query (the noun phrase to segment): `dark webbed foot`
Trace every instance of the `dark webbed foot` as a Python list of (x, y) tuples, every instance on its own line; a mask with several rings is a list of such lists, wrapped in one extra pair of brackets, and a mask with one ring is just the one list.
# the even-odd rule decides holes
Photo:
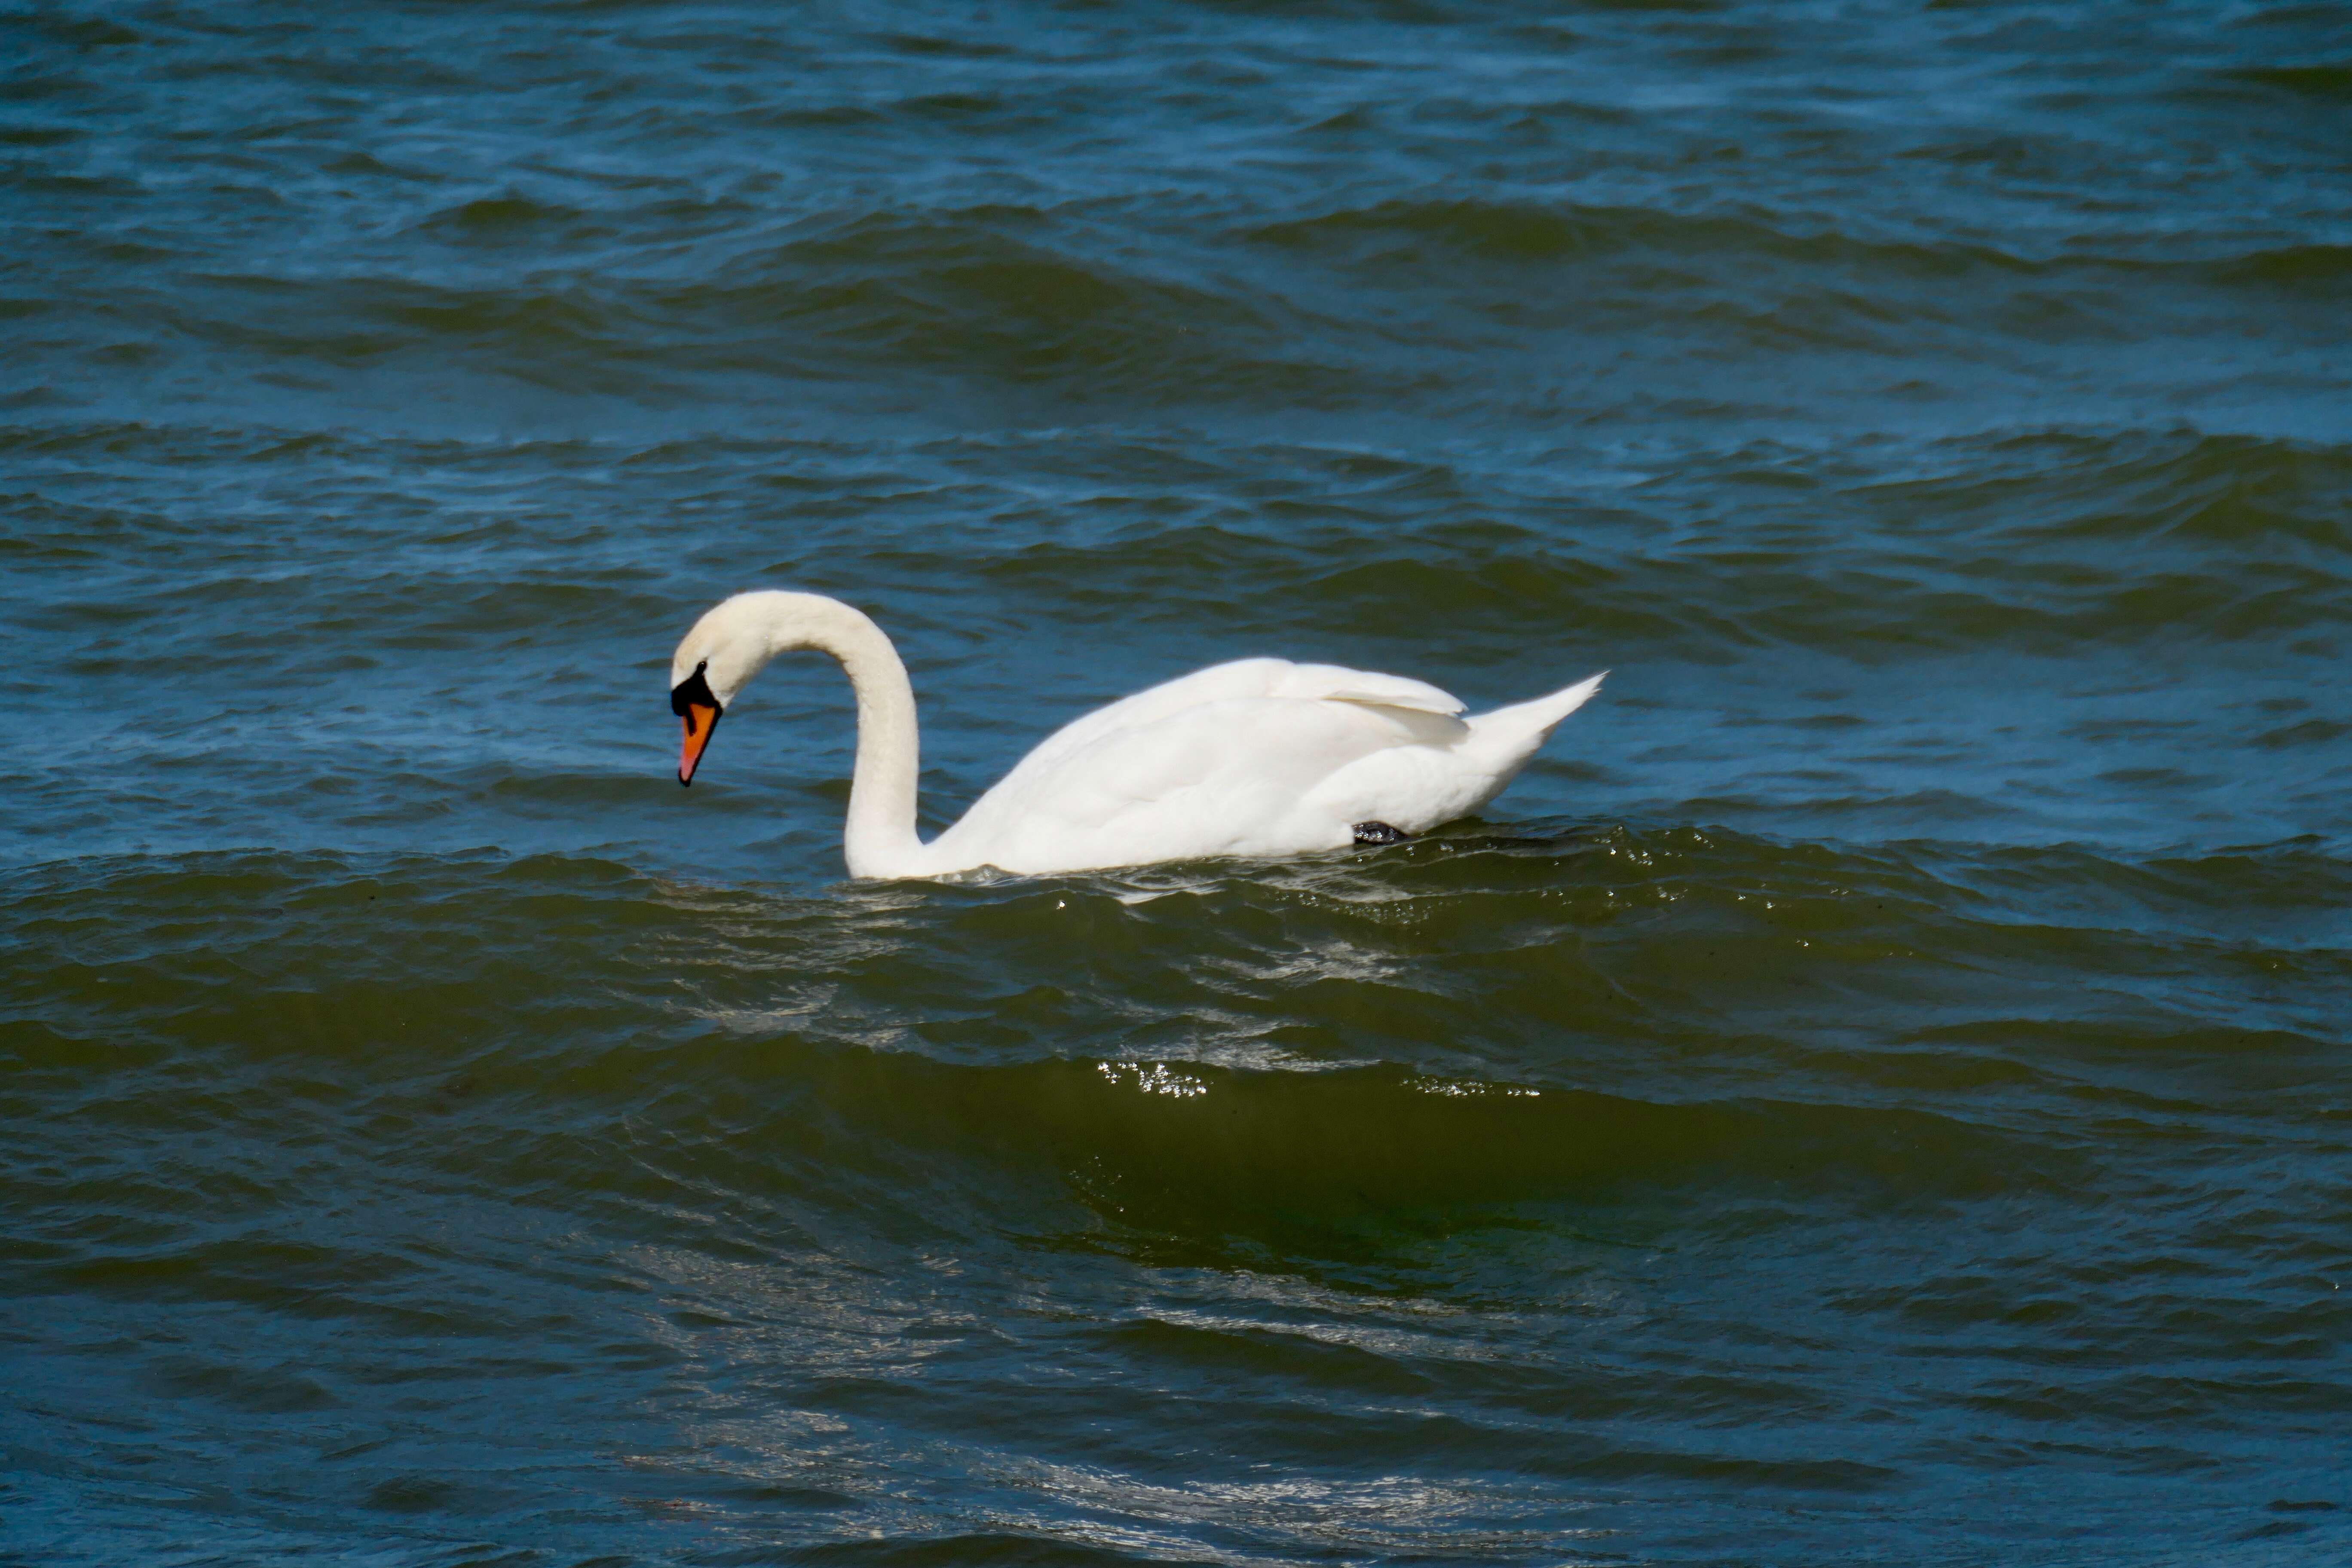
[(1391, 845), (1407, 840), (1412, 836), (1400, 829), (1381, 821), (1369, 821), (1352, 824), (1353, 841), (1360, 845)]

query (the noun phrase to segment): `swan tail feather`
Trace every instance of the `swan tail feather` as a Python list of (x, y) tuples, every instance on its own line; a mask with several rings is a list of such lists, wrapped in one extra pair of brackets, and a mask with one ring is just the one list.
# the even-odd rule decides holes
[(1507, 756), (1515, 753), (1521, 762), (1535, 752), (1559, 724), (1595, 696), (1609, 672), (1603, 671), (1559, 691), (1470, 718), (1467, 721), (1474, 743)]

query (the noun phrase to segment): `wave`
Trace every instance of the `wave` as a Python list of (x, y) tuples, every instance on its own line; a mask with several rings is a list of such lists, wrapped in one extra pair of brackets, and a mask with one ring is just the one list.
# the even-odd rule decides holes
[(1734, 264), (1761, 258), (1861, 267), (1895, 276), (1945, 279), (1983, 269), (2017, 273), (2032, 272), (2033, 263), (1992, 247), (1970, 244), (1873, 241), (1832, 232), (1797, 234), (1753, 217), (1679, 213), (1669, 208), (1538, 204), (1460, 197), (1444, 200), (1399, 199), (1271, 224), (1248, 231), (1250, 240), (1288, 250), (1335, 251), (1353, 263), (1426, 269), (1443, 257), (1473, 257), (1519, 263), (1569, 263), (1645, 249)]
[[(1615, 829), (1507, 839), (1468, 829), (1381, 856), (1239, 870), (1176, 868), (1120, 877), (845, 890), (821, 899), (668, 883), (599, 860), (232, 855), (43, 864), (0, 879), (11, 960), (5, 1112), (29, 1120), (58, 1092), (88, 1093), (142, 1213), (176, 1226), (236, 1181), (268, 1185), (285, 1140), (366, 1135), (463, 1190), (537, 1192), (559, 1206), (677, 1203), (698, 1187), (840, 1197), (1118, 1247), (1251, 1244), (1327, 1253), (1349, 1240), (1498, 1222), (1529, 1203), (1601, 1213), (1740, 1193), (1743, 1202), (1881, 1209), (2054, 1189), (2126, 1149), (2150, 1078), (2198, 1061), (2213, 1110), (2241, 1103), (2229, 1081), (2325, 1072), (2325, 993), (2352, 981), (2339, 942), (2352, 866), (2316, 845), (2129, 862), (2083, 851), (1792, 847), (1717, 831)], [(258, 1166), (175, 1188), (155, 1141), (233, 1136)], [(2085, 1098), (2113, 1105), (2096, 1155), (2043, 1124)], [(2301, 997), (2247, 989), (2259, 973), (2301, 973)]]
[(2352, 101), (2352, 64), (2318, 64), (2315, 65), (2233, 68), (2221, 72), (2224, 79), (2283, 89), (2290, 93), (2341, 101)]
[[(1930, 455), (1944, 475), (1845, 487), (1810, 479), (1802, 459), (1776, 471), (1803, 488), (1794, 498), (1757, 488), (1756, 508), (1725, 528), (1681, 523), (1673, 492), (1521, 500), (1508, 510), (1445, 503), (1418, 473), (1388, 485), (1359, 486), (1270, 513), (1259, 528), (1226, 522), (1139, 530), (1106, 542), (1041, 541), (986, 560), (980, 574), (1002, 592), (1027, 600), (1051, 595), (1070, 610), (1194, 625), (1236, 615), (1277, 623), (1309, 603), (1331, 627), (1361, 635), (1432, 620), (1513, 626), (1528, 641), (1558, 642), (1564, 628), (1583, 647), (1664, 649), (1706, 661), (1768, 647), (1792, 647), (1879, 658), (1906, 651), (2044, 654), (2097, 645), (2281, 642), (2344, 625), (2352, 457), (2344, 447), (2188, 435), (2176, 437), (2035, 437)], [(1700, 487), (1723, 477), (1702, 462), (1674, 483)]]
[(872, 376), (926, 379), (1112, 403), (1319, 410), (1510, 405), (1521, 416), (1559, 394), (1548, 360), (1675, 346), (1735, 356), (1859, 353), (1934, 362), (1927, 386), (1961, 386), (1984, 372), (1990, 342), (2032, 356), (2058, 342), (2112, 355), (2137, 339), (2118, 301), (2156, 291), (2195, 320), (2271, 308), (2222, 298), (2246, 289), (2294, 297), (2341, 292), (2346, 251), (2310, 244), (2167, 259), (2067, 251), (2038, 259), (1976, 241), (1800, 231), (1790, 216), (1685, 214), (1665, 208), (1402, 198), (1271, 221), (1181, 193), (1065, 203), (851, 209), (780, 216), (732, 198), (688, 198), (667, 190), (607, 207), (474, 191), (415, 217), (400, 258), (359, 257), (299, 272), (224, 258), (84, 258), (116, 278), (100, 300), (68, 288), (17, 300), (98, 353), (149, 355), (159, 375), (199, 352), (335, 376), (465, 374), (655, 406), (709, 399), (721, 382), (829, 386)]
[(1252, 243), (1426, 276), (1448, 275), (1464, 259), (1552, 266), (1612, 258), (1642, 251), (1675, 258), (1705, 270), (1751, 268), (1759, 262), (1784, 262), (1880, 279), (1946, 283), (1996, 277), (2050, 279), (2112, 275), (2152, 285), (2166, 280), (2339, 282), (2352, 249), (2325, 243), (2228, 248), (2206, 245), (2186, 254), (2158, 258), (2119, 247), (2103, 250), (2086, 236), (2065, 236), (2063, 248), (2040, 253), (1971, 240), (1900, 237), (1801, 226), (1795, 217), (1760, 209), (1722, 212), (1685, 211), (1664, 205), (1608, 205), (1454, 197), (1433, 199), (1404, 197), (1274, 222), (1238, 231)]

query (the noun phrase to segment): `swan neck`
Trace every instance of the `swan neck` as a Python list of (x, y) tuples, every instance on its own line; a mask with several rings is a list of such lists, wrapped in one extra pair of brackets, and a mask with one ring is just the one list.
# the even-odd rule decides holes
[(844, 841), (847, 869), (856, 878), (885, 878), (912, 874), (919, 868), (923, 848), (916, 827), (920, 743), (914, 697), (906, 668), (887, 635), (865, 614), (834, 601), (823, 601), (825, 611), (804, 621), (796, 646), (814, 647), (838, 658), (851, 684), (857, 706), (857, 744)]

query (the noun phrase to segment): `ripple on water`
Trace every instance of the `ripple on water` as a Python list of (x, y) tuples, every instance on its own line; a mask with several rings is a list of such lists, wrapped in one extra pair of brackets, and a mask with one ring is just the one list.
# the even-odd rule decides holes
[[(767, 10), (591, 5), (0, 16), (0, 1018), (1, 1557), (36, 1561), (998, 1562), (2329, 1560), (2344, 1557), (2347, 868), (2345, 285), (2341, 25), (2325, 6), (1522, 5)], [(742, 702), (694, 791), (671, 784), (668, 639), (719, 595), (762, 583), (848, 596), (899, 637), (923, 700), (926, 826), (942, 823), (1058, 722), (1213, 659), (1274, 653), (1403, 671), (1489, 706), (1611, 668), (1610, 685), (1481, 822), (1372, 854), (877, 889), (838, 881), (851, 708), (835, 671), (783, 661)]]

